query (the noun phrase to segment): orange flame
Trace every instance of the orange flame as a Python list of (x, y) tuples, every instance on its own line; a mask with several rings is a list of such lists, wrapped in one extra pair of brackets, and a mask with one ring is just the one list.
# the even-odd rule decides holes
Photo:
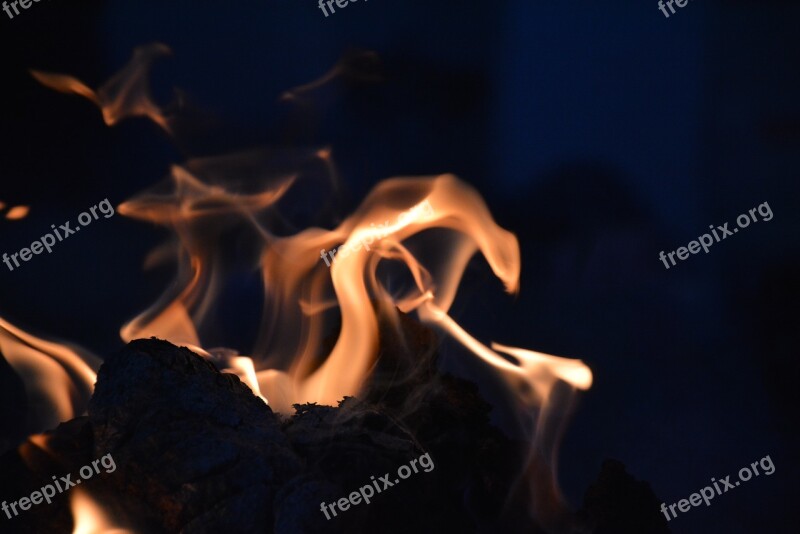
[(133, 531), (116, 527), (107, 516), (101, 507), (90, 497), (88, 493), (79, 488), (75, 488), (71, 490), (71, 509), (74, 519), (74, 525), (73, 534), (133, 534)]
[[(268, 353), (272, 359), (294, 362), (288, 374), (269, 372), (260, 376), (262, 389), (270, 397), (270, 389), (275, 388), (282, 392), (291, 391), (290, 402), (317, 402), (333, 404), (344, 396), (357, 394), (375, 360), (378, 349), (378, 313), (394, 314), (395, 306), (408, 312), (429, 297), (446, 309), (450, 306), (467, 262), (475, 250), (482, 250), (494, 272), (511, 292), (517, 289), (519, 270), (519, 254), (515, 237), (496, 225), (479, 195), (451, 174), (433, 178), (397, 178), (380, 183), (355, 213), (332, 231), (313, 229), (277, 241), (263, 256), (265, 287), (278, 287), (273, 293), (277, 300), (271, 308), (281, 315), (270, 319), (284, 323), (288, 316), (303, 334), (299, 339), (288, 329), (271, 327)], [(448, 258), (439, 258), (440, 248), (432, 259), (440, 264), (436, 270), (425, 268), (402, 243), (420, 232), (441, 227), (456, 233), (449, 242)], [(325, 294), (329, 280), (342, 316), (342, 324), (337, 343), (322, 365), (314, 370), (323, 331), (320, 305), (329, 300)], [(394, 297), (377, 278), (378, 263), (383, 259), (403, 262), (416, 282), (416, 288), (403, 296)], [(320, 259), (320, 251), (342, 243), (329, 271)], [(281, 346), (291, 346), (280, 338), (295, 337), (295, 350), (287, 354), (280, 354)], [(272, 404), (279, 410), (289, 410), (291, 405)], [(373, 299), (381, 304), (377, 312), (372, 304)]]
[(23, 380), (29, 401), (28, 428), (29, 434), (50, 429), (83, 413), (92, 393), (100, 360), (88, 351), (79, 347), (43, 340), (25, 332), (0, 318), (0, 352)]

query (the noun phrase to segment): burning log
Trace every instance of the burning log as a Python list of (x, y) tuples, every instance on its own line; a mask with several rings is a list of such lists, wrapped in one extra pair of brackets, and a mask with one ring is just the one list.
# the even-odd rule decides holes
[[(467, 531), (540, 532), (528, 515), (528, 502), (505, 501), (524, 461), (525, 444), (512, 442), (489, 423), (489, 408), (472, 382), (436, 373), (431, 331), (401, 315), (401, 333), (382, 324), (381, 333), (388, 341), (385, 349), (361, 400), (347, 397), (336, 407), (308, 404), (295, 406), (296, 414), (284, 419), (273, 411), (233, 374), (221, 373), (206, 359), (162, 340), (137, 340), (104, 361), (87, 416), (61, 425), (37, 448), (31, 442), (0, 459), (5, 482), (0, 497), (11, 502), (43, 486), (55, 474), (75, 473), (93, 459), (111, 453), (118, 467), (116, 472), (88, 480), (82, 487), (118, 521), (138, 531), (202, 533), (229, 530), (240, 532), (352, 532)], [(636, 482), (617, 463), (605, 465), (598, 483), (589, 490), (581, 516), (588, 532), (667, 532), (659, 517), (656, 500), (646, 483)], [(336, 501), (385, 474), (425, 452), (429, 454), (437, 469), (408, 478), (366, 505), (357, 506), (329, 521), (320, 510), (320, 503)], [(16, 531), (72, 532), (69, 500), (76, 498), (66, 491), (34, 513), (27, 512), (2, 525)], [(400, 368), (407, 379), (398, 382), (388, 379)], [(418, 353), (413, 361), (406, 352)]]
[(234, 375), (220, 373), (207, 361), (185, 348), (178, 348), (166, 341), (152, 340), (135, 340), (123, 351), (106, 360), (100, 370), (96, 390), (89, 407), (89, 417), (93, 427), (95, 456), (111, 452), (119, 464), (125, 466), (112, 480), (120, 492), (128, 491), (146, 503), (158, 516), (167, 530), (192, 532), (213, 531), (224, 524), (236, 531), (263, 531), (275, 521), (270, 504), (279, 489), (301, 470), (301, 465), (281, 431), (279, 418)]
[[(242, 532), (307, 532), (370, 531), (389, 532), (452, 527), (471, 532), (480, 523), (499, 524), (501, 500), (513, 477), (513, 464), (521, 460), (511, 444), (488, 421), (489, 406), (481, 400), (474, 385), (452, 377), (438, 377), (428, 368), (417, 382), (403, 385), (407, 397), (422, 400), (414, 410), (401, 404), (399, 391), (386, 390), (385, 402), (376, 401), (374, 390), (362, 401), (348, 397), (339, 406), (297, 405), (295, 415), (283, 421), (233, 374), (220, 373), (205, 359), (162, 340), (136, 340), (102, 364), (88, 416), (60, 426), (47, 438), (46, 454), (29, 444), (22, 448), (36, 453), (6, 455), (0, 463), (1, 470), (13, 465), (17, 480), (2, 492), (2, 497), (13, 501), (46, 483), (52, 474), (74, 472), (92, 459), (111, 453), (119, 469), (81, 488), (103, 497), (104, 506), (129, 523), (146, 524), (149, 531), (180, 532), (217, 532), (224, 528)], [(430, 452), (437, 469), (403, 482), (367, 506), (358, 507), (330, 522), (320, 511), (320, 502), (333, 502), (423, 453)], [(66, 493), (52, 504), (14, 518), (19, 525), (37, 531), (70, 532)]]
[[(22, 477), (1, 495), (12, 502), (49, 482), (50, 474), (74, 473), (93, 459), (111, 453), (120, 469), (97, 484), (81, 486), (109, 498), (112, 510), (119, 507), (128, 513), (114, 513), (117, 518), (135, 517), (137, 525), (155, 525), (163, 532), (214, 532), (222, 524), (243, 532), (267, 532), (274, 519), (270, 504), (279, 488), (300, 471), (300, 462), (289, 448), (276, 415), (233, 375), (219, 373), (209, 362), (185, 349), (157, 340), (139, 340), (104, 361), (89, 409), (89, 417), (77, 419), (48, 435), (44, 455), (30, 444), (22, 449), (34, 450), (34, 454), (10, 455), (2, 464), (13, 467)], [(64, 492), (52, 506), (39, 506), (36, 514), (24, 513), (11, 519), (34, 531), (70, 532)], [(31, 463), (31, 474), (20, 466)], [(75, 433), (80, 439), (66, 439)], [(48, 458), (59, 458), (57, 464)]]

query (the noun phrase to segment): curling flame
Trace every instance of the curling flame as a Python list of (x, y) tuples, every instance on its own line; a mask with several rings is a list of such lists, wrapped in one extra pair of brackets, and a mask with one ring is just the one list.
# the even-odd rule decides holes
[(159, 224), (173, 229), (181, 241), (182, 254), (178, 254), (179, 273), (176, 285), (180, 293), (171, 300), (168, 296), (122, 328), (121, 336), (124, 341), (155, 336), (186, 346), (203, 354), (195, 325), (201, 324), (213, 304), (218, 292), (220, 258), (212, 253), (218, 250), (208, 246), (205, 241), (212, 240), (218, 244), (228, 224), (220, 218), (234, 212), (247, 220), (276, 202), (293, 183), (293, 177), (285, 177), (270, 190), (252, 195), (239, 195), (227, 193), (222, 187), (204, 184), (186, 168), (177, 165), (172, 168), (171, 181), (172, 189), (152, 191), (135, 200), (123, 203), (118, 208), (119, 214)]
[(71, 508), (74, 519), (74, 527), (73, 534), (134, 534), (132, 531), (120, 528), (114, 526), (103, 510), (86, 492), (79, 488), (73, 488), (71, 492)]
[[(517, 237), (496, 225), (479, 194), (451, 174), (432, 178), (392, 179), (379, 184), (352, 217), (330, 232), (313, 229), (279, 241), (264, 254), (265, 286), (278, 286), (279, 301), (272, 307), (282, 315), (272, 319), (283, 324), (287, 314), (294, 312), (301, 334), (289, 372), (269, 370), (258, 373), (262, 388), (273, 401), (274, 408), (288, 411), (291, 402), (335, 403), (344, 396), (357, 394), (375, 361), (379, 347), (378, 330), (379, 313), (396, 321), (396, 308), (406, 312), (416, 309), (421, 320), (439, 327), (486, 363), (506, 381), (533, 433), (525, 474), (532, 485), (525, 489), (533, 496), (533, 513), (540, 522), (554, 524), (561, 519), (564, 505), (555, 481), (556, 451), (563, 427), (563, 399), (554, 398), (554, 387), (561, 381), (576, 389), (589, 389), (592, 381), (591, 372), (583, 362), (493, 343), (493, 351), (472, 337), (448, 315), (464, 270), (475, 252), (480, 251), (510, 294), (518, 290), (520, 261)], [(326, 299), (324, 290), (329, 280), (341, 313), (341, 327), (336, 344), (320, 366), (315, 367), (322, 329), (321, 320)], [(413, 280), (412, 288), (396, 296), (379, 280), (378, 265), (383, 260), (403, 264)], [(432, 250), (406, 242), (420, 233), (438, 228), (452, 232), (445, 242)], [(314, 253), (344, 242), (335, 254), (329, 273)], [(275, 349), (266, 352), (274, 357), (287, 329), (271, 329)], [(513, 363), (496, 351), (510, 355), (517, 362)], [(388, 221), (377, 228), (369, 221)]]
[(23, 380), (29, 401), (28, 426), (28, 433), (39, 432), (50, 429), (83, 413), (92, 393), (100, 360), (94, 355), (83, 349), (40, 339), (25, 332), (0, 318), (0, 352)]
[[(357, 394), (375, 360), (378, 349), (378, 313), (372, 305), (373, 298), (380, 303), (380, 313), (394, 315), (396, 306), (407, 312), (419, 304), (424, 295), (429, 295), (445, 309), (450, 306), (467, 262), (476, 250), (481, 250), (509, 293), (517, 290), (520, 265), (516, 237), (495, 224), (479, 195), (450, 174), (432, 178), (400, 178), (387, 180), (377, 186), (355, 213), (332, 231), (312, 229), (276, 242), (263, 256), (265, 287), (279, 287), (273, 294), (277, 300), (271, 308), (281, 314), (270, 319), (273, 323), (286, 320), (287, 315), (300, 326), (301, 337), (296, 338), (293, 331), (271, 327), (268, 353), (272, 359), (293, 362), (290, 371), (283, 375), (272, 371), (259, 375), (262, 387), (269, 397), (271, 388), (290, 393), (291, 402), (317, 402), (333, 404), (344, 396)], [(328, 300), (326, 282), (330, 283), (342, 317), (338, 341), (322, 365), (314, 369), (323, 330), (320, 304)], [(423, 231), (437, 228), (455, 232), (447, 244), (435, 251), (433, 259), (441, 264), (434, 270), (423, 267), (402, 242)], [(416, 288), (399, 297), (394, 297), (377, 278), (378, 263), (383, 259), (398, 261), (405, 264), (416, 283)], [(321, 260), (319, 252), (342, 243), (329, 270)], [(293, 343), (288, 336), (295, 337), (295, 349), (287, 355), (280, 352)], [(277, 410), (289, 410), (291, 406), (273, 402)]]
[(30, 72), (35, 79), (44, 85), (60, 92), (76, 94), (88, 99), (97, 105), (102, 111), (105, 123), (110, 127), (126, 117), (145, 116), (166, 130), (170, 131), (169, 122), (161, 110), (150, 98), (147, 83), (147, 76), (152, 62), (157, 58), (170, 53), (169, 48), (162, 44), (155, 43), (135, 49), (130, 63), (96, 91), (93, 90), (79, 80), (69, 75), (32, 70)]

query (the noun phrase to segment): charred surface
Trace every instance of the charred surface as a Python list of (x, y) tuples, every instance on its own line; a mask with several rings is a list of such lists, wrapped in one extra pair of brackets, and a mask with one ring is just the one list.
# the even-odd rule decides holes
[[(400, 328), (382, 327), (385, 348), (361, 399), (345, 398), (339, 406), (297, 405), (295, 415), (282, 419), (234, 375), (221, 373), (209, 362), (186, 349), (156, 339), (137, 340), (104, 361), (87, 416), (61, 425), (48, 435), (47, 453), (29, 442), (0, 459), (3, 475), (2, 498), (13, 502), (48, 483), (53, 475), (74, 474), (94, 460), (111, 453), (117, 470), (97, 475), (80, 487), (124, 525), (145, 532), (213, 533), (222, 531), (263, 533), (346, 532), (538, 532), (527, 513), (526, 503), (504, 501), (522, 466), (524, 446), (508, 439), (489, 423), (490, 408), (472, 382), (435, 372), (435, 338), (429, 330), (401, 317)], [(644, 525), (654, 496), (610, 467), (587, 495), (586, 517), (603, 533), (618, 525)], [(43, 504), (2, 523), (3, 532), (72, 532), (70, 496), (74, 489), (56, 496), (52, 505)], [(371, 503), (353, 506), (328, 520), (320, 509), (321, 502), (333, 503), (388, 474), (393, 485), (374, 495)], [(398, 483), (397, 469), (428, 453), (435, 467), (426, 472), (421, 469)]]

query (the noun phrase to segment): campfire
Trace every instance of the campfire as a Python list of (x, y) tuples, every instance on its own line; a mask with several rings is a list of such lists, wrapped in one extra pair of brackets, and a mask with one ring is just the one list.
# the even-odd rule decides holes
[[(575, 514), (565, 502), (557, 484), (558, 446), (577, 391), (590, 389), (593, 373), (580, 359), (553, 356), (472, 336), (450, 312), (469, 262), (485, 261), (510, 295), (520, 289), (520, 252), (516, 236), (496, 223), (487, 204), (474, 189), (454, 175), (388, 178), (377, 184), (349, 217), (301, 227), (287, 215), (306, 187), (336, 184), (331, 148), (282, 147), (187, 159), (169, 169), (167, 180), (116, 206), (120, 215), (168, 229), (173, 237), (144, 260), (145, 268), (173, 261), (176, 277), (155, 304), (120, 328), (124, 349), (100, 356), (73, 344), (37, 337), (0, 318), (0, 352), (21, 382), (27, 398), (27, 419), (18, 430), (23, 440), (0, 459), (4, 474), (13, 474), (1, 497), (17, 505), (0, 520), (1, 530), (86, 533), (109, 532), (420, 532), (566, 532), (590, 529), (602, 514), (593, 508)], [(97, 90), (70, 75), (31, 71), (44, 86), (92, 100), (108, 126), (130, 117), (147, 117), (174, 138), (182, 134), (182, 105), (159, 106), (148, 94), (148, 72), (152, 62), (170, 50), (157, 43), (136, 50), (129, 64)], [(233, 280), (243, 274), (259, 280), (260, 317), (244, 312), (235, 320), (251, 322), (258, 335), (252, 340), (229, 339), (222, 348), (208, 345), (218, 327), (220, 304)], [(451, 343), (460, 358), (475, 359), (478, 376), (456, 377), (437, 366), (442, 342)], [(55, 493), (51, 503), (18, 503), (69, 473), (81, 484)], [(512, 410), (520, 433), (509, 437), (490, 422), (492, 410)], [(502, 383), (508, 402), (494, 407), (483, 398), (479, 385)], [(620, 466), (612, 465), (613, 484), (632, 484)], [(115, 464), (113, 472), (96, 463), (108, 455)], [(427, 455), (431, 467), (423, 469), (415, 461)]]

